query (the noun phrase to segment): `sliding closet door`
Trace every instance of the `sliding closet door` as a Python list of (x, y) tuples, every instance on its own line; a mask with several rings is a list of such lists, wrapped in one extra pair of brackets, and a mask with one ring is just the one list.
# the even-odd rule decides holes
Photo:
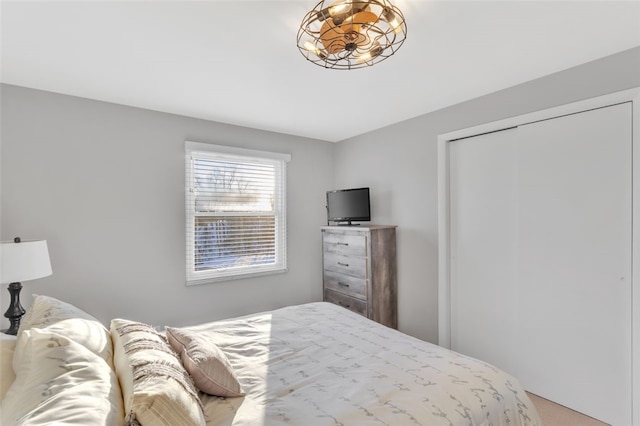
[(627, 103), (521, 126), (518, 131), (519, 158), (518, 177), (518, 276), (521, 347), (519, 376), (527, 389), (614, 425), (631, 425), (631, 213), (632, 154), (631, 149), (631, 104)]
[(513, 142), (517, 128), (455, 141), (449, 143), (450, 169), (451, 277), (451, 300), (455, 302), (451, 310), (451, 349), (494, 364), (515, 375), (514, 356), (513, 348), (495, 344), (497, 337), (501, 341), (513, 341), (516, 337), (516, 329), (513, 325), (517, 318), (517, 307), (515, 303), (517, 288), (514, 284), (517, 280), (517, 182), (514, 178), (517, 173), (518, 156), (517, 147)]
[(517, 377), (528, 390), (614, 425), (631, 425), (631, 325), (631, 214), (631, 174), (632, 166), (631, 103), (626, 103), (523, 125), (516, 128), (449, 142), (450, 306), (451, 348), (496, 365)]

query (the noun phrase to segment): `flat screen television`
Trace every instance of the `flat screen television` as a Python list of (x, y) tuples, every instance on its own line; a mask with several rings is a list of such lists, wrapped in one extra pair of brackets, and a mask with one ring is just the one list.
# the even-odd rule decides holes
[(327, 191), (327, 213), (329, 222), (337, 222), (338, 224), (351, 225), (353, 221), (371, 221), (370, 208), (370, 192), (368, 187), (366, 188), (358, 188)]

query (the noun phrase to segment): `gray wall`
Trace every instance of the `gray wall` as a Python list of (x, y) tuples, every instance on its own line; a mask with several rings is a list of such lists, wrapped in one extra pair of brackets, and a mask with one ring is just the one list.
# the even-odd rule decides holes
[(437, 162), (437, 135), (447, 132), (634, 87), (640, 85), (640, 48), (636, 48), (577, 67), (406, 121), (338, 143), (334, 152), (335, 187), (370, 186), (372, 191), (372, 223), (398, 225), (399, 329), (405, 332), (428, 341), (437, 342), (438, 320)]
[[(1, 85), (1, 143), (0, 147), (1, 237), (3, 241), (15, 237), (48, 240), (53, 276), (23, 283), (23, 306), (31, 305), (31, 294), (47, 294), (70, 302), (90, 312), (106, 323), (113, 317), (136, 319), (156, 324), (185, 325), (321, 299), (321, 245), (319, 228), (326, 223), (325, 191), (333, 186), (333, 143), (273, 133), (12, 86)], [(184, 140), (195, 141), (288, 153), (293, 157), (288, 166), (288, 273), (250, 279), (187, 287), (185, 281)], [(7, 290), (0, 290), (3, 313), (9, 303)]]
[[(402, 331), (429, 341), (437, 342), (437, 135), (451, 131), (640, 85), (640, 48), (637, 48), (334, 144), (16, 87), (2, 85), (0, 158), (1, 232), (2, 241), (17, 235), (27, 238), (44, 238), (49, 241), (54, 276), (25, 283), (23, 300), (26, 307), (31, 303), (30, 293), (48, 294), (78, 305), (105, 321), (117, 316), (160, 324), (188, 324), (321, 299), (321, 257), (319, 227), (325, 224), (324, 191), (330, 188), (371, 186), (373, 223), (398, 225), (399, 302), (399, 326)], [(288, 171), (289, 274), (191, 287), (184, 286), (184, 240), (183, 143), (184, 139), (292, 153)], [(8, 307), (7, 292), (0, 288), (1, 309)]]

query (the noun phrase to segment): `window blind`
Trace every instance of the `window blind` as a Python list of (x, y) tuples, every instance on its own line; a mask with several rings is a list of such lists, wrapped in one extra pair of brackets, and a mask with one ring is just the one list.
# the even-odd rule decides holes
[(284, 272), (286, 268), (286, 165), (289, 155), (190, 142), (185, 143), (186, 174), (186, 204), (187, 284), (199, 284), (204, 282), (237, 278), (268, 273)]

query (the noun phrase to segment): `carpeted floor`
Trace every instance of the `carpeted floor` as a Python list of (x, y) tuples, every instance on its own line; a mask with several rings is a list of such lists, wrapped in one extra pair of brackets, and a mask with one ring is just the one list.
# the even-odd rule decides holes
[(527, 393), (533, 403), (538, 411), (544, 426), (607, 426), (607, 424), (572, 410), (568, 408), (530, 393)]

